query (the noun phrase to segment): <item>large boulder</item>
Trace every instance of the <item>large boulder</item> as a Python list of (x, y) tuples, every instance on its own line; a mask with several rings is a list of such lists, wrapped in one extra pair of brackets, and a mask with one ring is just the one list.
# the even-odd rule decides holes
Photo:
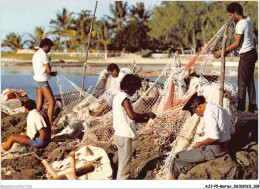
[(226, 179), (224, 180), (233, 179), (258, 179), (258, 117), (255, 115), (246, 113), (240, 114), (249, 114), (246, 116), (239, 116), (235, 125), (236, 131), (232, 137), (228, 145), (229, 153), (223, 156), (197, 165), (187, 172), (187, 174), (181, 174), (179, 177), (180, 180), (188, 179), (192, 180), (199, 179)]
[(247, 145), (236, 153), (236, 157), (237, 163), (241, 166), (242, 174), (240, 175), (240, 179), (258, 179), (258, 144), (255, 142), (251, 142), (251, 143)]
[(179, 178), (181, 180), (191, 180), (216, 179), (218, 180), (223, 179), (227, 180), (240, 179), (258, 179), (258, 144), (252, 142), (239, 151), (235, 155), (235, 159), (233, 159), (232, 155), (228, 154), (213, 160), (208, 161), (204, 163), (199, 164), (191, 169), (187, 174), (181, 174)]
[(204, 163), (202, 163), (194, 167), (186, 174), (181, 174), (179, 178), (180, 180), (184, 180), (187, 179), (192, 180), (197, 179), (195, 180), (210, 179), (218, 179), (216, 180), (225, 179), (238, 179), (239, 177), (240, 171), (239, 166), (236, 162), (231, 159), (230, 155), (226, 154), (226, 155), (213, 160), (208, 161)]

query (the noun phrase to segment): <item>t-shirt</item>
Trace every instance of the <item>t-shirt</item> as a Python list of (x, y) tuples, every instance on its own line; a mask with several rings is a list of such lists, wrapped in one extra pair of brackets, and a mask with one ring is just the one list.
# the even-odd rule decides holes
[(122, 105), (123, 101), (127, 98), (129, 98), (129, 95), (124, 92), (120, 92), (114, 97), (113, 102), (113, 126), (115, 131), (115, 135), (119, 136), (132, 138), (135, 139), (137, 138), (136, 132), (136, 128), (135, 121), (130, 119), (127, 114), (123, 106)]
[(121, 91), (120, 84), (122, 80), (126, 74), (125, 72), (121, 71), (119, 71), (118, 77), (115, 78), (110, 76), (111, 78), (111, 80), (109, 88), (104, 92), (100, 98), (103, 100), (107, 100), (106, 101), (111, 108), (112, 105), (114, 96)]
[(231, 139), (231, 134), (235, 133), (235, 129), (231, 122), (229, 118), (228, 112), (222, 107), (218, 105), (208, 102), (205, 109), (204, 114), (205, 126), (204, 130), (205, 134), (203, 137), (204, 141), (208, 138), (214, 139), (218, 139), (218, 142), (223, 142), (227, 141)]
[(120, 92), (121, 88), (120, 90), (120, 84), (122, 80), (126, 74), (125, 72), (121, 71), (119, 71), (118, 77), (112, 77), (111, 80), (110, 87), (109, 85), (108, 91), (110, 91), (115, 94), (118, 94), (116, 93)]
[(253, 24), (249, 16), (245, 17), (247, 18), (242, 19), (237, 22), (235, 30), (236, 34), (241, 35), (243, 35), (241, 40), (242, 40), (239, 45), (239, 54), (247, 52), (255, 48), (254, 46), (253, 31)]
[(36, 109), (34, 109), (30, 111), (27, 117), (27, 132), (26, 134), (32, 139), (34, 139), (36, 133), (43, 128), (47, 128), (47, 125), (43, 117), (40, 112)]
[(32, 61), (34, 73), (35, 74), (33, 78), (36, 81), (48, 81), (50, 76), (49, 75), (47, 72), (45, 65), (45, 64), (50, 63), (50, 61), (45, 51), (40, 48), (33, 56)]

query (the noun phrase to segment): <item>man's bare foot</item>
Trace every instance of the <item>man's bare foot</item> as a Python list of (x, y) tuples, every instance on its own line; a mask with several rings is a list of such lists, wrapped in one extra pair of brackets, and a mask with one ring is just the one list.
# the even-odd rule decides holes
[(57, 131), (62, 129), (64, 127), (60, 126), (56, 126), (52, 125), (51, 128), (52, 131)]
[(3, 145), (2, 143), (1, 150), (2, 151), (3, 150), (7, 151), (12, 147), (13, 143), (14, 134), (12, 134), (7, 140)]
[(9, 150), (10, 148), (8, 143), (6, 141), (1, 147), (1, 153), (3, 153)]

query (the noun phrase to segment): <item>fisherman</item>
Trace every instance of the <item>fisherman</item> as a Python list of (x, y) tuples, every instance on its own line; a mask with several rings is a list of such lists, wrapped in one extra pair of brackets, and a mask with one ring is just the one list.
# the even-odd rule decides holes
[(149, 118), (154, 118), (156, 115), (152, 112), (140, 114), (133, 111), (132, 104), (130, 98), (141, 86), (141, 80), (137, 75), (127, 74), (123, 79), (120, 85), (121, 91), (114, 97), (113, 104), (113, 125), (115, 132), (114, 137), (114, 141), (118, 149), (118, 166), (117, 179), (119, 180), (128, 179), (130, 176), (130, 170), (132, 150), (132, 140), (137, 138), (135, 121), (148, 121)]
[[(230, 121), (228, 113), (224, 108), (220, 106), (206, 101), (204, 96), (198, 96), (196, 92), (188, 101), (183, 108), (183, 110), (189, 110), (192, 116), (195, 112), (200, 117), (204, 116), (205, 123), (205, 127), (203, 131), (200, 135), (198, 142), (190, 149), (182, 151), (176, 154), (176, 158), (172, 157), (169, 166), (171, 173), (169, 179), (172, 180), (178, 179), (180, 173), (184, 173), (184, 174), (198, 163), (214, 159), (218, 157), (222, 156), (228, 152), (227, 146), (227, 142), (231, 139), (231, 135), (235, 133), (235, 129)], [(159, 176), (158, 174), (158, 179), (166, 179)]]
[[(235, 42), (228, 46), (225, 50), (225, 52), (231, 51), (239, 47), (239, 51), (240, 57), (238, 69), (238, 104), (237, 111), (245, 111), (246, 93), (246, 89), (248, 89), (249, 103), (248, 111), (252, 113), (256, 113), (257, 111), (256, 98), (256, 94), (254, 82), (254, 74), (255, 64), (257, 60), (257, 53), (254, 45), (253, 32), (253, 24), (249, 16), (243, 16), (243, 8), (239, 3), (233, 2), (227, 6), (227, 11), (230, 19), (234, 20), (236, 24), (235, 33)], [(215, 52), (215, 58), (219, 58), (221, 55), (221, 50)]]
[(112, 78), (111, 77), (111, 82), (108, 89), (101, 95), (100, 99), (102, 100), (101, 103), (101, 107), (99, 107), (99, 109), (94, 111), (90, 111), (90, 115), (95, 116), (99, 115), (103, 111), (108, 107), (112, 107), (112, 104), (114, 96), (119, 92), (120, 92), (120, 83), (126, 74), (124, 71), (120, 70), (117, 64), (113, 63), (112, 63), (108, 65), (107, 70), (107, 71)]
[(32, 61), (34, 73), (34, 78), (33, 76), (35, 87), (36, 85), (37, 105), (37, 109), (42, 111), (42, 107), (44, 102), (44, 98), (46, 98), (49, 103), (48, 112), (48, 117), (50, 121), (52, 130), (59, 130), (63, 127), (58, 127), (54, 126), (53, 122), (53, 118), (55, 107), (55, 100), (50, 86), (48, 82), (50, 78), (50, 76), (56, 76), (58, 72), (53, 72), (51, 71), (50, 60), (47, 54), (49, 52), (50, 52), (51, 48), (54, 44), (50, 39), (46, 38), (41, 41), (39, 46), (40, 48), (33, 56)]
[(46, 114), (41, 110), (36, 109), (36, 102), (30, 99), (24, 102), (25, 111), (28, 115), (27, 118), (27, 122), (26, 133), (16, 134), (12, 134), (8, 139), (4, 145), (2, 147), (3, 150), (8, 150), (12, 147), (13, 143), (17, 143), (23, 146), (29, 146), (44, 147), (50, 142), (51, 136), (51, 125), (49, 120)]

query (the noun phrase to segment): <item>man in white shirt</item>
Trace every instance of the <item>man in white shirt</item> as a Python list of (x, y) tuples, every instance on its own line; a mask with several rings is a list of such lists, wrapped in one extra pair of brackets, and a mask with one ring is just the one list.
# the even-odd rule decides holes
[(107, 71), (112, 78), (111, 77), (111, 82), (109, 88), (102, 94), (100, 98), (102, 100), (101, 102), (101, 106), (97, 109), (99, 110), (91, 111), (90, 110), (90, 115), (93, 116), (97, 116), (101, 114), (102, 112), (108, 108), (111, 108), (112, 106), (113, 99), (116, 94), (120, 92), (120, 84), (122, 80), (126, 74), (125, 72), (121, 71), (117, 65), (117, 64), (112, 63), (108, 65), (107, 70)]
[[(252, 113), (256, 113), (257, 111), (256, 98), (256, 94), (254, 82), (254, 74), (255, 64), (257, 60), (257, 53), (254, 45), (253, 32), (253, 24), (249, 16), (243, 16), (243, 8), (239, 3), (233, 2), (227, 6), (227, 11), (230, 18), (236, 23), (235, 33), (235, 42), (228, 46), (225, 50), (225, 52), (231, 51), (239, 47), (240, 59), (238, 69), (238, 104), (237, 111), (245, 111), (246, 93), (246, 89), (248, 90), (249, 104), (248, 111)], [(221, 50), (215, 52), (215, 58), (219, 58), (221, 55)]]
[[(170, 162), (170, 167), (171, 175), (169, 179), (177, 179), (180, 173), (185, 173), (197, 164), (206, 161), (214, 159), (223, 155), (228, 152), (227, 147), (227, 143), (231, 138), (231, 134), (235, 134), (235, 130), (231, 122), (230, 123), (228, 112), (224, 108), (220, 106), (206, 101), (204, 96), (198, 96), (196, 92), (189, 100), (183, 108), (183, 110), (187, 110), (191, 112), (191, 114), (195, 113), (199, 116), (204, 116), (205, 123), (205, 127), (203, 131), (200, 135), (201, 138), (199, 140), (190, 150), (184, 150), (178, 153), (175, 159)], [(159, 175), (158, 179), (162, 179)]]
[(116, 93), (120, 92), (120, 84), (122, 80), (126, 74), (123, 70), (122, 72), (117, 65), (113, 63), (112, 63), (108, 65), (107, 70), (108, 72), (112, 77), (111, 83), (109, 89), (108, 87), (108, 91), (110, 91), (114, 94), (118, 94)]
[(37, 109), (42, 111), (42, 107), (44, 102), (44, 97), (49, 102), (48, 113), (47, 113), (53, 130), (58, 130), (62, 128), (61, 126), (59, 127), (54, 126), (53, 122), (53, 118), (55, 107), (55, 100), (50, 86), (48, 82), (51, 76), (56, 76), (58, 72), (53, 72), (51, 71), (50, 60), (47, 54), (50, 50), (53, 45), (54, 45), (52, 41), (50, 39), (46, 38), (41, 41), (39, 46), (40, 48), (33, 56), (32, 61), (34, 73), (34, 78), (33, 76), (35, 87), (36, 87), (37, 103)]
[(108, 89), (107, 90), (101, 97), (104, 101), (105, 99), (109, 107), (111, 107), (112, 106), (112, 102), (115, 95), (120, 92), (120, 84), (122, 80), (126, 74), (125, 72), (121, 71), (117, 65), (117, 64), (112, 63), (108, 65), (107, 70), (107, 71), (112, 78)]
[(28, 115), (27, 118), (27, 129), (26, 133), (16, 134), (12, 134), (5, 143), (2, 147), (2, 150), (8, 150), (12, 147), (13, 143), (17, 143), (23, 146), (29, 146), (44, 147), (50, 142), (51, 138), (51, 126), (47, 116), (43, 111), (40, 111), (36, 109), (36, 105), (34, 101), (32, 100), (28, 100), (24, 102), (25, 110), (25, 111)]
[(123, 79), (120, 85), (121, 91), (114, 97), (113, 102), (113, 127), (115, 131), (114, 138), (115, 143), (118, 148), (118, 167), (117, 178), (118, 180), (129, 179), (130, 175), (130, 171), (132, 152), (132, 140), (137, 138), (135, 121), (148, 121), (149, 118), (155, 118), (156, 115), (152, 112), (140, 114), (133, 111), (132, 104), (129, 97), (133, 96), (136, 92), (141, 86), (141, 80), (137, 75), (127, 74)]

